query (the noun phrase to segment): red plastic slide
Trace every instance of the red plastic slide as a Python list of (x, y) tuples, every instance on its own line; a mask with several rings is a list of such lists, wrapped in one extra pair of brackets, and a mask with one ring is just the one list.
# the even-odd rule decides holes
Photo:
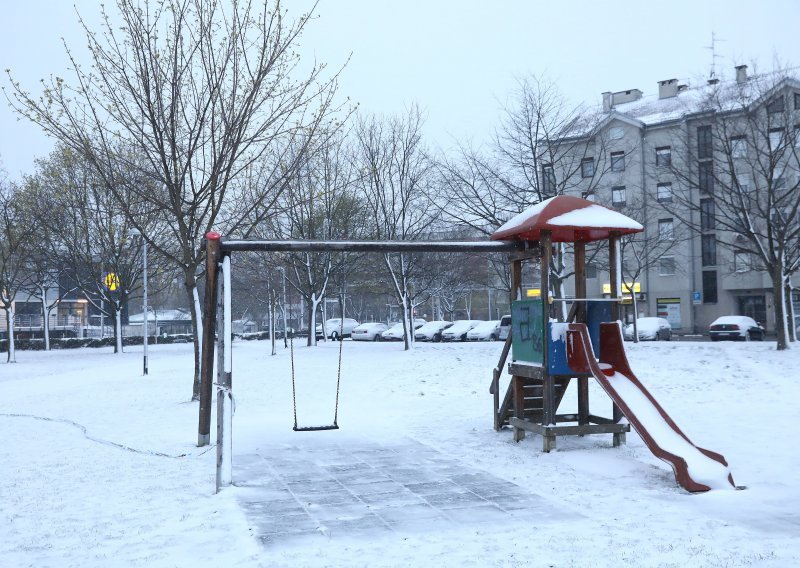
[(567, 350), (569, 366), (574, 372), (590, 372), (612, 399), (654, 455), (670, 464), (678, 483), (689, 492), (702, 492), (711, 489), (736, 488), (725, 458), (720, 454), (695, 446), (680, 429), (631, 371), (625, 353), (621, 331), (617, 323), (603, 323), (600, 330), (601, 362), (596, 361), (591, 344), (587, 326), (583, 324), (569, 324), (567, 336)]

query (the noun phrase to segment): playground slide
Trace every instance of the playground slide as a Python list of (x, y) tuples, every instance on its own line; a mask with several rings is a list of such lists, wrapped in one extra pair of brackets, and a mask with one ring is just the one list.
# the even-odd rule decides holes
[(700, 492), (712, 489), (735, 488), (734, 482), (725, 458), (720, 454), (695, 446), (681, 430), (630, 370), (625, 351), (621, 332), (618, 323), (602, 323), (600, 331), (600, 363), (595, 358), (587, 327), (583, 324), (569, 324), (567, 335), (567, 348), (569, 364), (575, 372), (590, 372), (612, 399), (654, 455), (670, 464), (679, 484), (689, 492)]

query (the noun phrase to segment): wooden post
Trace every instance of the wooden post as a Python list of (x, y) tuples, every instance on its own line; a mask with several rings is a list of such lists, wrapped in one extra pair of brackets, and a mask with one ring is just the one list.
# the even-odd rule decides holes
[[(610, 296), (612, 300), (620, 298), (621, 292), (621, 278), (619, 234), (612, 231), (609, 241), (609, 266)], [(612, 402), (612, 420), (617, 424), (622, 417), (622, 412), (616, 404)], [(612, 302), (611, 307), (611, 317), (613, 321), (619, 320), (620, 315), (619, 302)], [(613, 446), (616, 447), (625, 444), (625, 433), (615, 433), (613, 436)]]
[[(575, 294), (577, 298), (587, 298), (586, 272), (585, 242), (577, 240), (574, 244)], [(578, 421), (579, 425), (585, 425), (589, 424), (589, 396), (588, 377), (580, 377), (577, 379), (578, 409)], [(587, 323), (587, 311), (588, 305), (584, 302), (576, 302), (575, 321), (581, 323)]]
[(218, 315), (217, 326), (218, 331), (217, 360), (217, 453), (216, 492), (232, 483), (232, 416), (233, 406), (232, 383), (232, 364), (231, 355), (232, 337), (230, 253), (224, 253), (222, 261), (222, 277), (219, 281), (217, 300)]
[(201, 377), (199, 415), (198, 438), (197, 446), (202, 447), (210, 444), (210, 431), (213, 372), (217, 294), (217, 284), (218, 264), (220, 256), (220, 235), (214, 231), (206, 234), (206, 281), (203, 316), (201, 363)]
[[(549, 299), (550, 283), (550, 264), (552, 253), (552, 236), (550, 231), (540, 231), (540, 283), (541, 297), (543, 304), (543, 362), (543, 414), (542, 425), (546, 427), (556, 423), (555, 390), (555, 382), (549, 371), (549, 355), (548, 351), (549, 339), (549, 329), (550, 307)], [(555, 435), (544, 434), (543, 439), (543, 451), (548, 452), (556, 448), (556, 439)]]

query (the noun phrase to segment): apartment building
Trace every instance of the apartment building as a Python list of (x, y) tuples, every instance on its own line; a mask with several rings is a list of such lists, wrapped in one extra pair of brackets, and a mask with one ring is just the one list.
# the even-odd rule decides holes
[[(639, 315), (667, 316), (675, 330), (685, 333), (702, 332), (719, 315), (739, 314), (753, 317), (770, 331), (775, 329), (772, 282), (756, 254), (741, 224), (768, 220), (746, 201), (773, 191), (776, 207), (768, 216), (771, 223), (800, 224), (787, 205), (800, 200), (800, 81), (789, 73), (748, 76), (747, 66), (738, 66), (731, 81), (709, 80), (702, 85), (690, 86), (671, 78), (657, 83), (657, 95), (646, 96), (640, 89), (602, 93), (602, 107), (559, 142), (565, 149), (557, 160), (541, 165), (543, 186), (560, 184), (560, 192), (578, 195), (618, 209), (644, 223), (645, 233), (639, 249), (622, 253), (626, 263), (642, 266), (633, 291), (638, 297)], [(589, 265), (589, 295), (599, 297), (608, 292), (608, 273), (602, 265)], [(796, 314), (800, 317), (800, 291), (791, 292)], [(741, 211), (731, 211), (738, 199), (745, 199)], [(625, 266), (624, 273), (634, 273), (636, 266)], [(800, 287), (800, 276), (793, 276), (793, 284)], [(625, 317), (632, 319), (632, 309), (627, 308)]]

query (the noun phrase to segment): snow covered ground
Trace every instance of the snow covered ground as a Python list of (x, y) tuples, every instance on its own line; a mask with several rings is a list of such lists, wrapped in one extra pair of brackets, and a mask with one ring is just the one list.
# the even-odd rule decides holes
[[(633, 371), (694, 443), (725, 455), (737, 484), (747, 490), (689, 494), (679, 488), (668, 465), (653, 457), (635, 433), (629, 433), (627, 447), (611, 448), (611, 435), (558, 439), (558, 450), (543, 455), (539, 436), (514, 444), (509, 431), (493, 432), (489, 384), (501, 343), (419, 344), (413, 353), (403, 352), (401, 344), (345, 342), (338, 432), (294, 433), (289, 353), (279, 346), (277, 356), (270, 356), (268, 341), (234, 343), (234, 479), (240, 484), (214, 495), (215, 449), (196, 448), (197, 405), (191, 402), (192, 345), (151, 346), (149, 377), (141, 377), (141, 351), (133, 347), (119, 357), (106, 350), (18, 352), (16, 364), (0, 365), (0, 428), (4, 436), (0, 451), (0, 566), (141, 566), (615, 566), (800, 566), (800, 456), (793, 445), (800, 385), (800, 349), (777, 354), (772, 343), (626, 343)], [(327, 491), (325, 482), (307, 468), (318, 455), (363, 456), (384, 448), (397, 460), (416, 452), (444, 472), (462, 468), (468, 476), (521, 490), (537, 508), (528, 515), (422, 524), (417, 531), (325, 531), (282, 540), (260, 539), (262, 522), (246, 504), (262, 464), (272, 475), (318, 494)], [(338, 344), (330, 343), (314, 348), (296, 347), (298, 417), (300, 424), (321, 424), (333, 419)], [(610, 416), (610, 401), (595, 384), (591, 388), (592, 412)], [(575, 408), (575, 394), (570, 391), (560, 410)], [(261, 514), (266, 520), (274, 513), (265, 505)]]

